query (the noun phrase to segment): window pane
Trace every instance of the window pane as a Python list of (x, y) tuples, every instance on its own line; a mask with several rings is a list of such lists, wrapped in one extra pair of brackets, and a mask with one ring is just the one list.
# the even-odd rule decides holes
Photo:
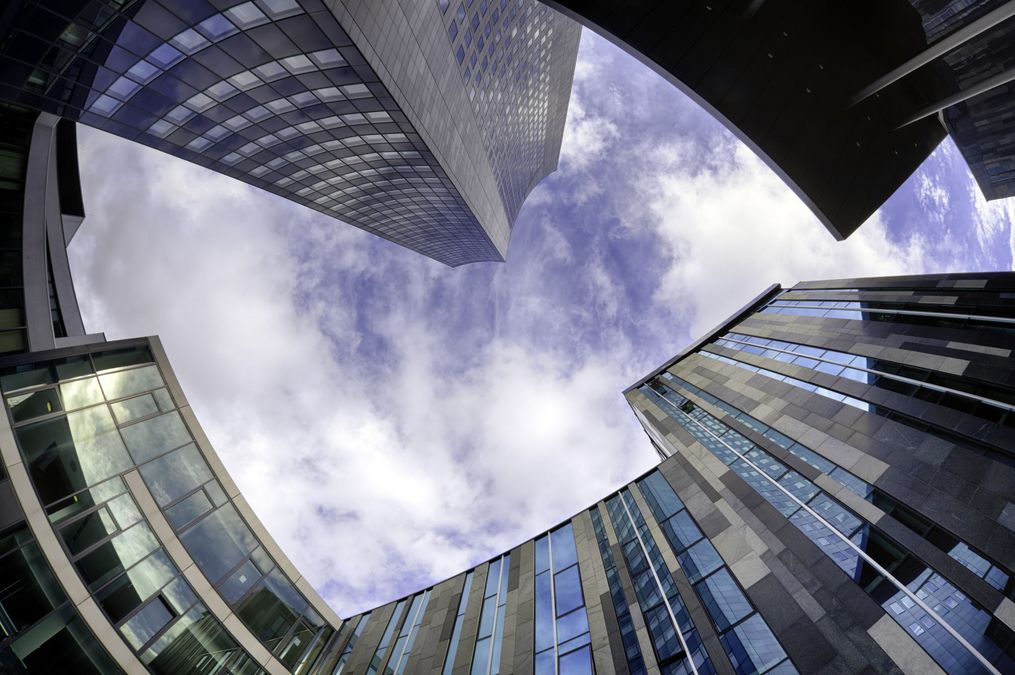
[(258, 545), (254, 537), (231, 505), (227, 505), (209, 515), (183, 534), (181, 540), (190, 554), (203, 572), (214, 584), (252, 551)]
[(93, 545), (103, 540), (108, 536), (118, 531), (118, 527), (105, 507), (100, 509), (62, 528), (60, 533), (67, 548), (72, 556), (78, 554)]
[(160, 458), (140, 467), (140, 472), (159, 506), (165, 506), (212, 479), (212, 474), (196, 446), (189, 444)]
[(150, 365), (144, 367), (101, 375), (99, 377), (102, 388), (105, 393), (107, 400), (111, 400), (162, 387), (164, 383), (156, 365)]
[(165, 515), (174, 528), (178, 529), (196, 519), (213, 508), (213, 506), (203, 490), (199, 490), (181, 501), (165, 511)]
[(120, 439), (108, 410), (104, 405), (69, 414), (63, 418), (22, 427), (16, 432), (40, 497), (47, 504), (126, 470), (133, 465)]
[(306, 603), (287, 579), (277, 569), (260, 581), (236, 609), (236, 613), (269, 650), (273, 649), (279, 640), (284, 636), (306, 608)]
[(555, 577), (556, 605), (557, 615), (561, 616), (583, 605), (583, 601), (577, 564), (559, 573)]
[(7, 403), (10, 408), (12, 416), (15, 422), (20, 422), (61, 410), (60, 402), (55, 389), (46, 389), (30, 393), (14, 395), (7, 398)]
[(77, 561), (76, 565), (85, 581), (93, 588), (97, 588), (139, 561), (157, 548), (159, 544), (146, 523), (140, 523), (121, 533)]
[(222, 585), (220, 589), (221, 594), (230, 604), (234, 604), (257, 581), (261, 578), (261, 574), (251, 561), (247, 561), (240, 566)]
[(163, 628), (173, 617), (169, 609), (160, 598), (156, 598), (122, 625), (120, 630), (130, 645), (137, 650)]
[(583, 647), (583, 648), (561, 656), (559, 662), (559, 675), (592, 675), (592, 665), (591, 652), (589, 647)]
[(92, 377), (86, 379), (67, 382), (60, 385), (60, 392), (67, 410), (72, 410), (103, 402), (103, 396), (102, 391), (96, 378)]
[(172, 412), (125, 427), (121, 431), (126, 445), (136, 462), (141, 463), (156, 457), (172, 449), (191, 441), (191, 437), (178, 413)]
[(752, 609), (749, 603), (726, 569), (721, 569), (696, 586), (703, 602), (720, 632), (725, 630), (750, 613)]
[(584, 633), (590, 632), (585, 609), (582, 607), (557, 619), (557, 638), (559, 645), (567, 641)]
[(560, 571), (577, 562), (577, 554), (571, 525), (568, 524), (551, 533), (551, 546), (553, 558), (553, 567), (554, 571)]
[(708, 540), (703, 540), (679, 556), (680, 563), (691, 582), (696, 582), (724, 564), (721, 558), (712, 545)]
[(28, 627), (66, 599), (36, 543), (32, 542), (0, 559), (0, 610), (5, 616), (3, 629), (16, 633)]

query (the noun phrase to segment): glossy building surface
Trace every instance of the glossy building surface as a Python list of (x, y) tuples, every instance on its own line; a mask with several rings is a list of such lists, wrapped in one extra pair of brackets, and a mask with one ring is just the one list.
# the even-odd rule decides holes
[[(626, 393), (666, 465), (673, 463), (679, 495), (695, 500), (721, 522), (740, 523), (743, 547), (719, 548), (729, 562), (745, 571), (748, 594), (782, 608), (774, 634), (808, 644), (799, 668), (810, 671), (826, 660), (846, 664), (862, 654), (879, 671), (886, 667), (885, 656), (905, 670), (926, 672), (1011, 672), (1015, 666), (1015, 585), (1012, 578), (1015, 537), (1015, 385), (1011, 354), (1015, 346), (1015, 273), (998, 273), (807, 282), (785, 290), (774, 287), (741, 313)], [(871, 660), (871, 640), (883, 654)]]
[(323, 2), (319, 0), (118, 0), (57, 2), (32, 0), (9, 5), (0, 16), (0, 98), (109, 131), (237, 178), (387, 238), (450, 265), (503, 258), (514, 217), (527, 192), (556, 165), (578, 42), (578, 26), (533, 0), (470, 3), (467, 29), (471, 57), (480, 59), (469, 77), (456, 76), (455, 44), (447, 44), (446, 12), (434, 2)]
[(1015, 365), (1015, 274), (972, 274), (802, 283), (789, 290), (771, 287), (741, 312), (625, 393), (661, 458), (659, 466), (561, 524), (464, 573), (345, 621), (330, 610), (265, 531), (209, 444), (156, 337), (109, 343), (68, 320), (68, 291), (46, 283), (59, 275), (44, 265), (83, 216), (61, 137), (57, 118), (11, 107), (3, 113), (30, 136), (5, 138), (11, 155), (5, 201), (12, 248), (22, 245), (22, 267), (11, 268), (11, 304), (27, 322), (9, 329), (24, 340), (0, 359), (0, 458), (0, 663), (11, 672), (367, 674), (439, 673), (450, 675), (631, 673), (1012, 672), (1015, 647), (1012, 560), (1015, 550)]
[(1015, 39), (1015, 6), (1009, 0), (869, 0), (845, 3), (832, 0), (801, 3), (790, 0), (711, 2), (660, 0), (633, 3), (625, 0), (546, 0), (548, 4), (604, 34), (688, 93), (758, 153), (793, 189), (837, 238), (849, 236), (906, 180), (948, 132), (952, 135), (988, 200), (1015, 194), (1015, 137), (1011, 133), (1015, 112)]

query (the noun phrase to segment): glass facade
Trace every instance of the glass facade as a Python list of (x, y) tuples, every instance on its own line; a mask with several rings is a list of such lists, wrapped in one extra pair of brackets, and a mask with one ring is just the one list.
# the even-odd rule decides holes
[(21, 524), (0, 533), (0, 653), (5, 664), (15, 672), (64, 672), (104, 674), (123, 672), (98, 643), (60, 586), (38, 544), (27, 527)]
[(559, 672), (592, 675), (592, 664), (590, 641), (590, 630), (584, 600), (572, 526), (568, 524), (535, 541), (535, 675), (552, 675)]
[[(390, 90), (408, 88), (405, 81), (383, 82), (329, 8), (319, 0), (249, 0), (211, 3), (186, 0), (111, 0), (63, 3), (29, 0), (12, 9), (9, 32), (0, 49), (0, 98), (102, 129), (229, 175), (381, 236), (450, 265), (503, 258), (439, 158), (456, 150), (435, 145), (438, 135), (411, 123)], [(545, 72), (551, 68), (545, 29), (531, 35), (524, 16), (503, 29), (507, 42), (522, 27), (516, 49), (526, 68), (513, 70), (509, 99), (484, 97), (486, 115), (502, 125), (514, 121), (518, 140), (525, 139), (523, 156), (499, 156), (518, 143), (500, 141), (489, 125), (483, 131), (511, 221), (534, 182), (547, 145), (559, 146), (559, 135), (547, 137), (546, 102), (551, 93)], [(554, 123), (562, 128), (567, 95), (563, 91)], [(572, 70), (577, 47), (577, 28), (567, 46)], [(384, 34), (366, 36), (358, 32), (361, 41), (384, 40)]]
[(52, 527), (81, 579), (124, 640), (152, 672), (182, 673), (201, 668), (225, 668), (236, 673), (261, 673), (261, 668), (212, 614), (168, 554), (128, 485), (127, 475), (137, 471), (155, 504), (199, 569), (255, 637), (291, 671), (317, 656), (333, 630), (282, 572), (245, 523), (213, 473), (182, 418), (148, 347), (139, 346), (13, 366), (0, 373), (0, 385), (25, 465)]
[(471, 670), (471, 675), (498, 675), (500, 669), (504, 631), (505, 615), (508, 591), (508, 568), (510, 564), (510, 555), (505, 555), (491, 563), (488, 569), (480, 618), (479, 631), (476, 639)]

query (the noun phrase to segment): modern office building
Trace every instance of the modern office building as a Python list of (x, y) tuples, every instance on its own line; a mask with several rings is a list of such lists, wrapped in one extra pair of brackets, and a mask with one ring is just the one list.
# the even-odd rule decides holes
[(580, 35), (579, 25), (534, 0), (482, 0), (449, 6), (448, 2), (277, 0), (30, 0), (8, 3), (0, 11), (0, 99), (111, 132), (234, 177), (384, 237), (449, 265), (504, 258), (512, 224), (527, 193), (556, 166)]
[(757, 153), (795, 191), (837, 239), (848, 237), (908, 178), (946, 135), (951, 134), (987, 200), (1015, 195), (1015, 3), (1008, 0), (869, 0), (861, 2), (760, 0), (726, 2), (598, 0), (545, 0), (548, 4), (610, 38), (687, 93)]
[[(27, 316), (48, 318), (48, 333), (23, 326), (18, 339), (44, 334), (42, 345), (0, 358), (0, 383), (6, 414), (0, 421), (0, 661), (9, 672), (396, 674), (590, 673), (1011, 672), (1015, 669), (1015, 503), (1015, 303), (1015, 273), (839, 280), (770, 288), (730, 319), (624, 393), (662, 460), (658, 466), (560, 525), (452, 578), (344, 621), (328, 608), (265, 531), (211, 448), (156, 337), (105, 343), (100, 335), (86, 336), (58, 292), (24, 295)], [(49, 164), (59, 183), (48, 192), (50, 222), (72, 227), (81, 217), (73, 175)], [(43, 116), (28, 135), (29, 159), (37, 146), (61, 157), (60, 124)], [(5, 174), (5, 209), (15, 209), (23, 184)], [(26, 217), (23, 240), (33, 238)]]
[(656, 468), (556, 528), (452, 579), (346, 621), (347, 673), (813, 673), (818, 672), (1015, 673), (1015, 503), (1015, 273), (837, 280), (769, 288), (740, 312), (624, 392), (662, 461)]
[[(970, 274), (815, 282), (769, 289), (729, 320), (624, 393), (660, 457), (660, 465), (559, 525), (463, 573), (363, 614), (342, 619), (320, 598), (265, 530), (210, 446), (157, 337), (109, 342), (84, 332), (65, 250), (84, 217), (75, 150), (75, 121), (99, 126), (283, 194), (336, 214), (453, 264), (502, 254), (510, 224), (525, 194), (555, 162), (566, 82), (573, 64), (574, 27), (532, 3), (370, 1), (320, 4), (307, 0), (9, 3), (0, 12), (0, 280), (0, 632), (0, 671), (16, 673), (392, 674), (605, 673), (1015, 672), (1015, 359), (1015, 274)], [(359, 167), (343, 193), (315, 186), (327, 161)], [(922, 31), (954, 19), (946, 6)], [(752, 3), (758, 16), (779, 3)], [(949, 6), (974, 13), (979, 4)]]

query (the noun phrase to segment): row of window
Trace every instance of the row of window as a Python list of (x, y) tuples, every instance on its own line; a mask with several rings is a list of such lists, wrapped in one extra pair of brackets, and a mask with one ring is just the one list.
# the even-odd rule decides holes
[(767, 438), (783, 449), (799, 458), (815, 469), (829, 476), (862, 498), (866, 499), (957, 561), (998, 590), (1006, 593), (1011, 597), (1015, 596), (1015, 583), (1010, 583), (1013, 575), (1002, 566), (992, 562), (968, 544), (903, 504), (887, 493), (835, 464), (811, 449), (793, 440), (745, 412), (712, 395), (687, 381), (665, 371), (660, 377), (697, 397), (698, 401), (715, 407), (746, 427)]
[[(650, 386), (644, 386), (639, 390), (693, 436), (813, 542), (853, 580), (884, 608), (946, 670), (983, 671), (981, 660), (996, 662), (1003, 669), (1015, 666), (1004, 653), (1009, 639), (1004, 630), (992, 624), (991, 615), (928, 566), (847, 509), (803, 476), (789, 468), (770, 453), (707, 412), (663, 381), (658, 379)], [(953, 633), (960, 635), (974, 647), (967, 650)]]
[(283, 664), (295, 673), (306, 672), (332, 635), (332, 629), (274, 563), (233, 506), (193, 440), (147, 350), (137, 349), (23, 366), (0, 377), (18, 441), (37, 492), (78, 571), (124, 639), (153, 671), (160, 672), (176, 660), (196, 629), (215, 650), (191, 658), (210, 658), (237, 672), (253, 672), (258, 669), (196, 597), (167, 556), (128, 491), (121, 475), (135, 468), (192, 559), (248, 628)]
[(554, 675), (559, 672), (574, 675), (589, 675), (593, 674), (590, 641), (590, 632), (578, 565), (577, 552), (571, 524), (569, 523), (535, 540), (535, 675)]

